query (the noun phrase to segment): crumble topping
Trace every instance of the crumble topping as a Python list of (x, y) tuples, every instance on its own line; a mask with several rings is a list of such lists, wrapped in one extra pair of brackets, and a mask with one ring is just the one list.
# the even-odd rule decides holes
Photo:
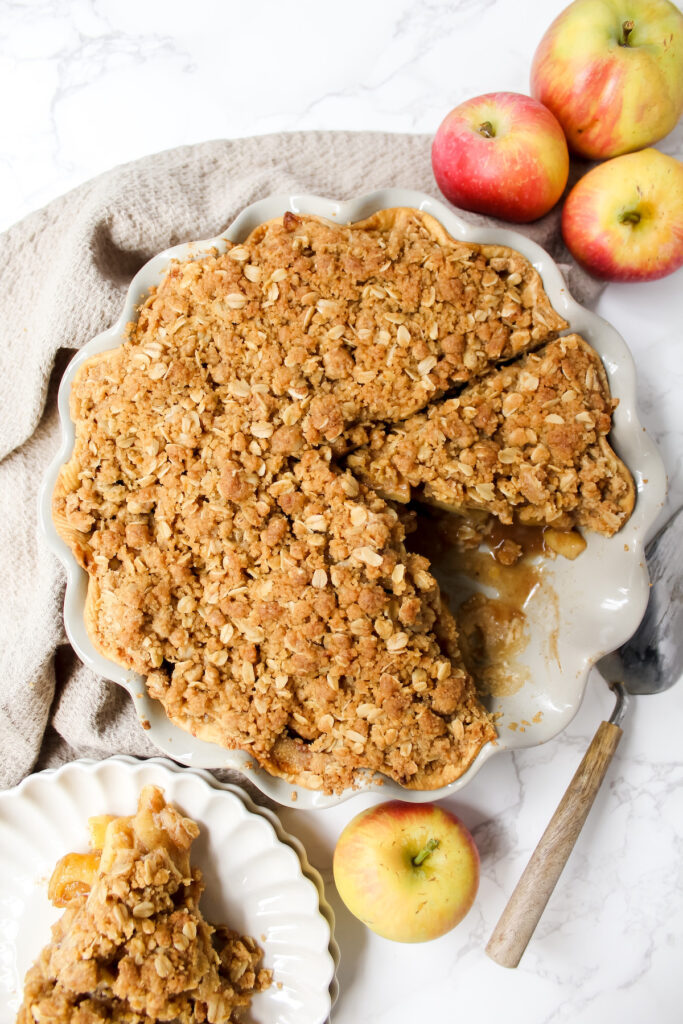
[(577, 524), (609, 536), (618, 531), (633, 510), (634, 496), (633, 478), (607, 442), (615, 401), (611, 398), (604, 370), (597, 354), (576, 334), (558, 339), (464, 388), (457, 397), (435, 404), (397, 426), (378, 426), (370, 432), (369, 444), (348, 456), (349, 467), (366, 483), (388, 497), (407, 503), (414, 488), (420, 487), (423, 500), (456, 510), (482, 509), (495, 515), (502, 523), (542, 524), (568, 529)]
[(245, 749), (269, 772), (311, 788), (337, 792), (355, 783), (361, 770), (381, 771), (406, 787), (436, 788), (460, 776), (495, 731), (459, 655), (455, 623), (443, 604), (427, 560), (406, 551), (404, 521), (390, 503), (343, 464), (343, 456), (366, 442), (374, 423), (400, 423), (455, 387), (483, 378), (483, 388), (495, 364), (545, 343), (567, 324), (550, 306), (537, 273), (520, 254), (504, 247), (457, 243), (429, 215), (403, 209), (382, 211), (363, 223), (344, 227), (292, 214), (257, 228), (246, 241), (197, 259), (172, 264), (161, 284), (146, 299), (124, 345), (90, 360), (79, 371), (70, 397), (77, 442), (55, 490), (53, 513), (57, 527), (90, 575), (86, 613), (89, 635), (105, 656), (142, 674), (172, 720), (202, 738)]
[(58, 863), (50, 883), (50, 895), (57, 906), (65, 906), (64, 914), (52, 929), (52, 940), (26, 975), (24, 999), (16, 1024), (152, 1024), (168, 1020), (179, 1024), (228, 1024), (236, 1020), (233, 1011), (249, 1005), (252, 995), (271, 984), (271, 971), (258, 967), (263, 954), (254, 939), (221, 926), (215, 929), (205, 921), (198, 907), (203, 885), (200, 870), (190, 867), (190, 846), (199, 833), (198, 826), (165, 802), (161, 789), (148, 785), (141, 791), (137, 813), (133, 817), (109, 819), (104, 830), (102, 849), (86, 855), (70, 854)]

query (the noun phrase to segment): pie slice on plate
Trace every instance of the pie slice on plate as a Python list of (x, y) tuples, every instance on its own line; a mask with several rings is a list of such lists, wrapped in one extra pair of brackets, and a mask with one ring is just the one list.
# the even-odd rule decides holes
[(28, 972), (17, 1024), (152, 1024), (158, 1022), (225, 1024), (234, 1020), (233, 1011), (249, 1004), (252, 995), (270, 985), (271, 971), (259, 968), (262, 952), (253, 938), (207, 923), (198, 907), (203, 887), (200, 871), (190, 865), (190, 846), (199, 833), (197, 824), (166, 803), (161, 788), (147, 784), (141, 791), (136, 815), (128, 817), (107, 817), (90, 819), (93, 851), (87, 854), (68, 854), (58, 863), (50, 881), (49, 894), (56, 906), (64, 907), (64, 913), (53, 928), (52, 938)]

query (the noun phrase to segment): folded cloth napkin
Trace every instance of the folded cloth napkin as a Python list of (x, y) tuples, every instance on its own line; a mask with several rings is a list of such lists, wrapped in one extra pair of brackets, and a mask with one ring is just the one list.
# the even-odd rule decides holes
[[(0, 787), (13, 785), (35, 768), (52, 767), (76, 757), (104, 757), (117, 752), (150, 757), (156, 750), (139, 724), (127, 693), (83, 667), (68, 646), (62, 622), (63, 571), (36, 530), (36, 498), (44, 471), (58, 444), (57, 385), (69, 355), (118, 318), (129, 282), (137, 270), (156, 253), (179, 242), (220, 235), (244, 206), (272, 193), (307, 192), (344, 200), (389, 185), (410, 187), (440, 198), (431, 170), (429, 136), (420, 135), (344, 132), (305, 132), (204, 143), (157, 154), (117, 168), (81, 186), (28, 217), (3, 234), (0, 293), (0, 567), (5, 590), (0, 608)], [(596, 299), (601, 286), (573, 263), (561, 240), (558, 209), (520, 230), (541, 244), (562, 266), (574, 297), (587, 304)], [(459, 210), (465, 219), (488, 224), (497, 222)]]

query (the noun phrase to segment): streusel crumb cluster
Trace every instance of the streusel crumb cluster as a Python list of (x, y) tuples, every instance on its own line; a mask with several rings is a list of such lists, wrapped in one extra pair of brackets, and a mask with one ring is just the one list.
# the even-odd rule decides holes
[[(357, 782), (359, 770), (380, 771), (407, 787), (436, 788), (459, 777), (495, 731), (459, 656), (455, 623), (443, 604), (427, 560), (405, 550), (404, 527), (393, 505), (379, 493), (387, 476), (382, 464), (357, 476), (346, 456), (368, 442), (373, 426), (402, 423), (456, 388), (483, 379), (484, 390), (496, 365), (539, 347), (568, 325), (550, 306), (537, 273), (517, 251), (454, 241), (432, 218), (415, 210), (384, 210), (362, 223), (345, 227), (290, 213), (255, 230), (245, 242), (173, 265), (144, 303), (124, 345), (85, 363), (71, 390), (76, 446), (55, 490), (54, 520), (90, 575), (86, 615), (90, 636), (105, 656), (142, 674), (172, 720), (199, 737), (246, 750), (269, 772), (311, 788), (337, 792)], [(506, 492), (493, 489), (492, 510), (507, 508)], [(429, 455), (431, 478), (440, 473), (436, 448)], [(482, 430), (475, 413), (467, 429)]]

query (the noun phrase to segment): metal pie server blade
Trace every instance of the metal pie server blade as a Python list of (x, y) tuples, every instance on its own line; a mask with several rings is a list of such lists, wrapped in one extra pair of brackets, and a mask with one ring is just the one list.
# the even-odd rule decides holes
[(604, 657), (597, 663), (597, 668), (608, 681), (620, 681), (628, 692), (635, 695), (659, 693), (667, 689), (683, 675), (683, 508), (680, 508), (668, 521), (646, 547), (646, 557), (651, 584), (650, 595), (645, 615), (636, 633), (619, 650)]

